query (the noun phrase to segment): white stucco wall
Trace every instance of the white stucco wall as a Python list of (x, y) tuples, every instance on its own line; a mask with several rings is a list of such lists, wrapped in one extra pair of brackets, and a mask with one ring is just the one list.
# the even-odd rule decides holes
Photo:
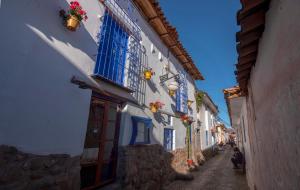
[(252, 163), (251, 175), (253, 178), (253, 183), (249, 185), (251, 189), (270, 189), (275, 190), (288, 189), (293, 190), (300, 189), (299, 171), (300, 165), (299, 159), (300, 129), (299, 115), (300, 109), (300, 46), (299, 38), (300, 34), (299, 9), (300, 1), (288, 0), (282, 0), (280, 1), (271, 1), (269, 10), (266, 15), (265, 30), (259, 44), (259, 50), (255, 66), (251, 72), (251, 77), (249, 83), (249, 101), (248, 106), (251, 112), (249, 116), (249, 135), (251, 142), (251, 157)]
[(41, 154), (56, 153), (65, 153), (76, 155), (81, 153), (83, 146), (88, 115), (91, 91), (81, 89), (70, 83), (70, 79), (74, 75), (84, 78), (93, 72), (97, 52), (96, 35), (99, 30), (100, 21), (96, 14), (103, 14), (103, 7), (97, 0), (79, 1), (88, 12), (89, 19), (75, 32), (68, 31), (63, 25), (58, 13), (61, 8), (67, 9), (68, 1), (64, 0), (58, 1), (28, 0), (19, 1), (15, 0), (6, 0), (1, 3), (0, 14), (0, 42), (1, 61), (0, 68), (0, 83), (1, 87), (0, 96), (0, 144), (14, 145), (24, 151)]
[[(75, 32), (68, 31), (62, 24), (62, 20), (57, 13), (61, 8), (67, 9), (69, 0), (54, 1), (28, 0), (21, 1), (13, 0), (4, 0), (1, 5), (0, 12), (0, 22), (1, 26), (0, 35), (0, 50), (1, 54), (0, 75), (0, 83), (1, 87), (0, 96), (0, 144), (6, 144), (15, 146), (24, 151), (38, 154), (63, 153), (74, 155), (81, 154), (83, 147), (89, 111), (91, 91), (80, 89), (69, 81), (73, 75), (88, 80), (88, 76), (93, 73), (98, 49), (97, 38), (101, 23), (100, 17), (104, 14), (104, 6), (97, 0), (79, 1), (87, 12), (89, 19)], [(157, 35), (137, 11), (133, 14), (137, 19), (138, 24), (142, 29), (142, 45), (146, 48), (149, 66), (157, 73), (146, 87), (146, 105), (153, 101), (159, 100), (167, 105), (162, 109), (173, 114), (175, 108), (175, 100), (169, 96), (166, 87), (159, 85), (159, 77), (163, 71), (163, 67), (167, 62), (168, 50)], [(153, 143), (163, 143), (163, 127), (148, 110), (129, 104), (123, 112), (121, 127), (120, 144), (127, 145), (131, 137), (131, 116), (134, 115), (152, 118), (154, 125), (152, 139)], [(173, 119), (174, 127), (176, 131), (176, 147), (185, 147), (185, 129), (178, 117)], [(183, 69), (177, 59), (170, 53), (170, 64), (172, 71), (177, 72)], [(189, 99), (194, 100), (194, 81), (188, 76)], [(150, 49), (151, 44), (155, 45), (156, 52), (151, 54)], [(158, 60), (158, 52), (162, 53), (163, 61)], [(123, 6), (126, 1), (119, 1)], [(197, 110), (194, 102), (193, 110)], [(196, 116), (196, 111), (192, 115)]]
[[(128, 14), (132, 16), (133, 20), (137, 20), (138, 27), (141, 27), (142, 33), (142, 44), (145, 48), (148, 59), (148, 66), (156, 73), (146, 85), (146, 99), (145, 103), (147, 107), (150, 102), (160, 101), (164, 103), (165, 105), (162, 110), (169, 113), (174, 114), (176, 110), (176, 99), (168, 94), (168, 90), (166, 86), (160, 84), (159, 76), (165, 74), (164, 66), (168, 64), (168, 54), (169, 54), (169, 65), (172, 72), (177, 73), (184, 70), (180, 63), (173, 55), (171, 51), (168, 53), (168, 49), (160, 39), (159, 37), (140, 13), (134, 8), (134, 10), (128, 8), (127, 1), (120, 1), (120, 4)], [(148, 108), (144, 108), (130, 104), (123, 112), (120, 139), (120, 145), (128, 145), (132, 134), (132, 129), (131, 116), (137, 116), (151, 118), (153, 122), (153, 127), (151, 130), (151, 143), (157, 143), (163, 145), (164, 131), (164, 127), (170, 128), (169, 126), (165, 126), (160, 122), (162, 117), (166, 119), (167, 116), (165, 114), (155, 116)], [(186, 130), (179, 118), (173, 117), (173, 124), (172, 128), (176, 131), (176, 148), (181, 148), (185, 147), (185, 142)], [(195, 91), (195, 85), (193, 80), (187, 73), (188, 91), (188, 99), (195, 101), (194, 93)], [(192, 108), (193, 112), (189, 112), (189, 114), (196, 118), (196, 104), (193, 102)], [(152, 43), (155, 50), (155, 53), (151, 52), (151, 47)], [(162, 61), (158, 59), (160, 53), (162, 56)], [(129, 13), (128, 10), (132, 10)]]
[[(200, 132), (201, 149), (204, 150), (212, 146), (214, 143), (212, 138), (213, 138), (211, 130), (212, 127), (213, 129), (214, 123), (212, 119), (213, 117), (214, 119), (214, 115), (213, 113), (209, 108), (208, 106), (203, 103), (199, 109), (198, 113), (197, 114), (197, 118), (201, 121)], [(208, 133), (208, 145), (206, 142), (206, 130)], [(207, 107), (207, 110), (204, 108)]]

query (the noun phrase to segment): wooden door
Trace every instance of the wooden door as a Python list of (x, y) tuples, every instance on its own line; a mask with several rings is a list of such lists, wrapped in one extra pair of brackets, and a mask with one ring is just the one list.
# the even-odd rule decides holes
[(81, 189), (92, 189), (111, 182), (113, 181), (116, 175), (117, 153), (118, 142), (119, 134), (119, 126), (120, 114), (118, 110), (118, 104), (113, 102), (103, 100), (93, 97), (90, 108), (89, 119), (87, 129), (85, 142), (83, 154), (81, 160)]

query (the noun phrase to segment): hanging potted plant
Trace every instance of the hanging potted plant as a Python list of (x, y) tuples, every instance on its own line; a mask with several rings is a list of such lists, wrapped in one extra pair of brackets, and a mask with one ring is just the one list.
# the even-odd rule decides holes
[(153, 75), (155, 75), (155, 72), (152, 71), (152, 68), (148, 68), (150, 69), (146, 69), (144, 72), (144, 77), (146, 80), (150, 80)]
[(189, 125), (193, 123), (193, 118), (189, 116), (186, 114), (180, 116), (181, 121), (185, 124), (189, 124)]
[(64, 18), (66, 27), (71, 31), (76, 31), (77, 28), (82, 20), (86, 21), (88, 18), (86, 12), (87, 11), (84, 11), (78, 1), (72, 1), (71, 0), (69, 9), (66, 15), (64, 10), (61, 10), (60, 12), (60, 16), (62, 16)]
[(165, 105), (164, 104), (158, 101), (154, 102), (151, 102), (149, 105), (150, 109), (152, 113), (156, 113), (159, 109), (163, 109), (161, 108)]
[(192, 159), (188, 159), (187, 162), (188, 166), (190, 166), (194, 165), (194, 163)]
[(189, 122), (189, 116), (185, 114), (186, 115), (181, 115), (180, 118), (181, 120), (184, 124), (188, 124)]

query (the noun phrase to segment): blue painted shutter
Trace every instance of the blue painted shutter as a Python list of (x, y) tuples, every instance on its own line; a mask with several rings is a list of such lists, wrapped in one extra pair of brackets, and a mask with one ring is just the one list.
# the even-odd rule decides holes
[(186, 74), (185, 74), (182, 72), (179, 73), (180, 77), (180, 83), (179, 88), (176, 93), (176, 111), (187, 114), (188, 112), (187, 102), (188, 98), (187, 91), (187, 85)]
[(133, 116), (131, 117), (132, 121), (132, 134), (131, 139), (129, 144), (131, 145), (136, 144), (136, 140), (138, 131), (138, 123), (140, 122), (145, 124), (145, 130), (148, 130), (148, 134), (145, 140), (144, 144), (150, 144), (150, 128), (152, 125), (152, 120), (148, 118), (146, 118), (135, 116)]
[(173, 142), (172, 143), (173, 139), (173, 131), (174, 130), (165, 128), (164, 131), (164, 146), (165, 150), (171, 151), (172, 150)]
[(125, 64), (126, 58), (126, 53), (128, 41), (128, 37), (129, 37), (127, 33), (113, 17), (106, 11), (104, 16), (103, 23), (101, 29), (99, 45), (97, 60), (95, 69), (94, 74), (105, 78), (113, 81), (118, 84), (123, 85), (124, 73)]

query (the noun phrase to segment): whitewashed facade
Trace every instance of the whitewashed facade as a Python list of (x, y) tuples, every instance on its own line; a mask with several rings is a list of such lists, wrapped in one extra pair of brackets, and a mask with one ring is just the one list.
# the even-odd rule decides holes
[[(137, 143), (158, 144), (164, 146), (166, 140), (164, 136), (166, 129), (170, 129), (171, 139), (171, 145), (167, 151), (185, 147), (186, 129), (178, 117), (176, 109), (176, 97), (171, 97), (166, 86), (170, 80), (161, 85), (159, 76), (166, 74), (166, 65), (175, 74), (180, 73), (186, 76), (187, 98), (194, 101), (195, 84), (193, 79), (186, 71), (178, 60), (164, 44), (158, 35), (136, 8), (132, 2), (127, 0), (109, 1), (101, 2), (97, 0), (79, 1), (83, 8), (87, 11), (88, 19), (74, 32), (67, 30), (58, 14), (59, 10), (68, 8), (70, 0), (54, 1), (28, 0), (19, 1), (15, 0), (2, 1), (0, 12), (0, 23), (2, 27), (0, 31), (0, 47), (1, 51), (0, 78), (1, 89), (0, 94), (0, 144), (14, 146), (25, 152), (44, 155), (53, 154), (68, 154), (72, 156), (81, 155), (85, 160), (93, 159), (98, 156), (99, 148), (89, 147), (94, 141), (87, 142), (86, 139), (93, 134), (101, 134), (101, 127), (93, 127), (95, 120), (101, 120), (108, 127), (116, 127), (112, 130), (106, 130), (107, 134), (113, 140), (105, 142), (103, 156), (108, 157), (114, 153), (115, 142), (119, 147)], [(99, 46), (101, 46), (101, 30), (106, 19), (105, 12), (109, 9), (117, 23), (126, 28), (124, 33), (128, 32), (128, 41), (126, 49), (126, 60), (121, 85), (114, 84), (114, 79), (110, 81), (99, 79), (96, 72), (99, 59)], [(129, 46), (135, 43), (142, 55), (138, 55), (141, 62), (140, 70), (130, 69), (130, 54), (136, 50)], [(159, 100), (165, 104), (160, 113), (154, 115), (149, 109), (149, 103)], [(142, 72), (145, 65), (153, 69), (156, 74), (150, 81), (144, 81)], [(213, 122), (214, 118), (210, 111), (206, 111), (206, 131), (210, 128)], [(195, 102), (187, 113), (196, 119), (196, 107)], [(137, 36), (130, 32), (131, 26), (135, 29), (139, 29)], [(132, 81), (139, 83), (139, 87), (133, 86)], [(96, 113), (97, 117), (91, 116), (91, 112)], [(134, 124), (137, 129), (134, 135)], [(135, 71), (135, 76), (129, 76)], [(108, 96), (114, 100), (107, 100)], [(210, 138), (209, 145), (213, 144)], [(135, 37), (135, 42), (131, 41)]]
[(216, 105), (213, 102), (207, 93), (203, 93), (203, 100), (202, 105), (201, 105), (197, 114), (197, 127), (199, 131), (197, 135), (201, 137), (197, 138), (200, 139), (200, 142), (195, 142), (200, 144), (202, 150), (208, 149), (217, 143), (215, 134), (213, 132), (217, 124), (217, 119), (218, 109)]

